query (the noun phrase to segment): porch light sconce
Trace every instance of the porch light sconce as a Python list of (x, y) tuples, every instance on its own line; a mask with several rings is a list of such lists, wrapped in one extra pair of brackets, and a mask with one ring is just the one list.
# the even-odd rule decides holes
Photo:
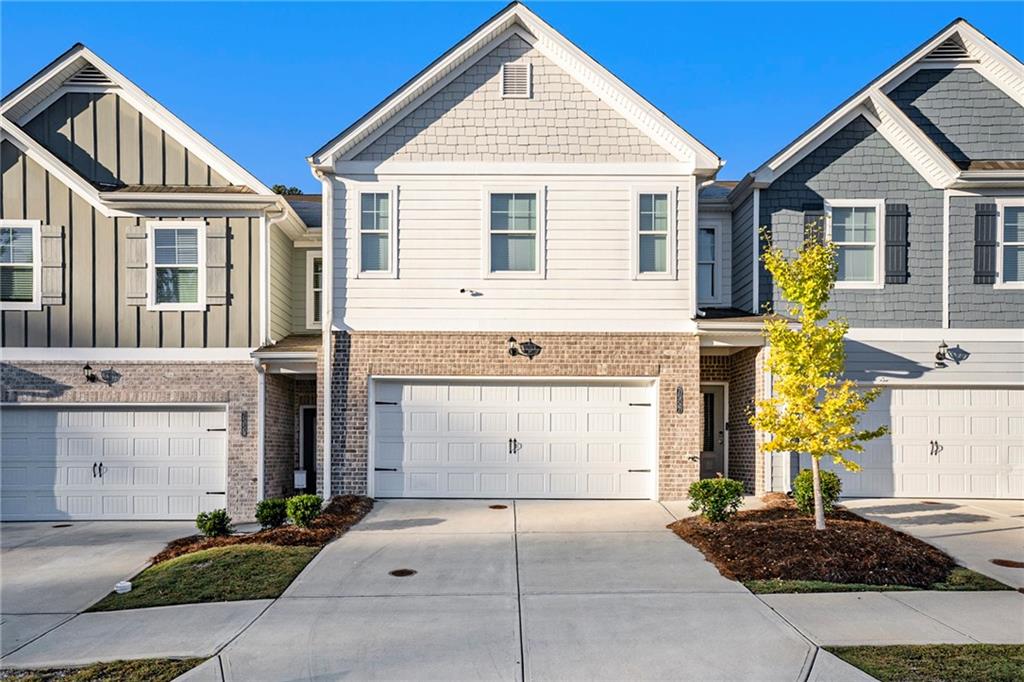
[(511, 357), (524, 356), (531, 360), (541, 353), (542, 347), (535, 343), (530, 338), (527, 342), (519, 343), (514, 337), (510, 337), (507, 342), (508, 348), (508, 352)]
[(948, 358), (948, 346), (943, 339), (938, 347), (938, 351), (935, 355), (936, 362), (934, 366), (937, 368), (942, 368), (947, 367), (946, 361)]
[(87, 383), (95, 383), (99, 380), (97, 376), (90, 365), (86, 363), (82, 369), (83, 375)]
[(682, 414), (684, 411), (684, 390), (682, 386), (677, 386), (676, 390), (675, 403), (675, 410), (677, 414)]

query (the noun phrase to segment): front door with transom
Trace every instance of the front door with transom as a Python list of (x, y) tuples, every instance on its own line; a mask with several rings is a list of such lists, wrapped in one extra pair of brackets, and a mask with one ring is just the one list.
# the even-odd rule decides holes
[(701, 389), (703, 410), (702, 433), (702, 451), (700, 457), (700, 478), (713, 478), (719, 475), (726, 476), (725, 461), (725, 387), (720, 385), (702, 385)]

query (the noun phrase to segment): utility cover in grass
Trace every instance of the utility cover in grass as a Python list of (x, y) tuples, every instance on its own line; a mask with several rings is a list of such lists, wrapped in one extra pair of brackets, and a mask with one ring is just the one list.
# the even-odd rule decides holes
[(112, 593), (93, 606), (89, 611), (104, 611), (162, 606), (180, 604), (277, 598), (319, 551), (318, 547), (242, 544), (203, 550), (185, 555), (151, 566), (132, 579), (133, 591), (123, 594)]

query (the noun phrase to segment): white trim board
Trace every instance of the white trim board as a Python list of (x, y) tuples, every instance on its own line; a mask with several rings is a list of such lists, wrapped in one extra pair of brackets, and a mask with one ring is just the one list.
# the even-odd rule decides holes
[(252, 348), (88, 348), (84, 347), (66, 348), (57, 347), (39, 348), (28, 347), (24, 348), (5, 347), (0, 350), (0, 361), (11, 362), (67, 363), (87, 362), (91, 363), (114, 362), (144, 362), (148, 363), (181, 362), (251, 363)]

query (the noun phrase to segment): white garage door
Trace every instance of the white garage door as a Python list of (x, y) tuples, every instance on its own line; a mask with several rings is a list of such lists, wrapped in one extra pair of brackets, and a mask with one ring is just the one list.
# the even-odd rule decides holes
[(891, 435), (865, 445), (865, 452), (857, 458), (864, 470), (854, 474), (830, 465), (843, 478), (843, 494), (855, 497), (895, 496), (901, 497), (996, 498), (1024, 498), (1024, 389), (936, 388), (932, 389), (890, 389), (882, 394), (863, 423), (871, 428), (884, 423), (890, 425)]
[(649, 384), (625, 383), (615, 385), (580, 382), (551, 384), (492, 382), (464, 383), (454, 381), (376, 382), (374, 393), (374, 446), (372, 457), (375, 497), (651, 498), (654, 496), (655, 459), (654, 430), (655, 421), (654, 390)]
[(223, 408), (173, 407), (149, 407), (127, 405), (114, 407), (4, 407), (0, 409), (2, 478), (0, 482), (2, 517), (6, 520), (97, 519), (192, 519), (200, 511), (225, 506), (225, 438), (226, 414)]

